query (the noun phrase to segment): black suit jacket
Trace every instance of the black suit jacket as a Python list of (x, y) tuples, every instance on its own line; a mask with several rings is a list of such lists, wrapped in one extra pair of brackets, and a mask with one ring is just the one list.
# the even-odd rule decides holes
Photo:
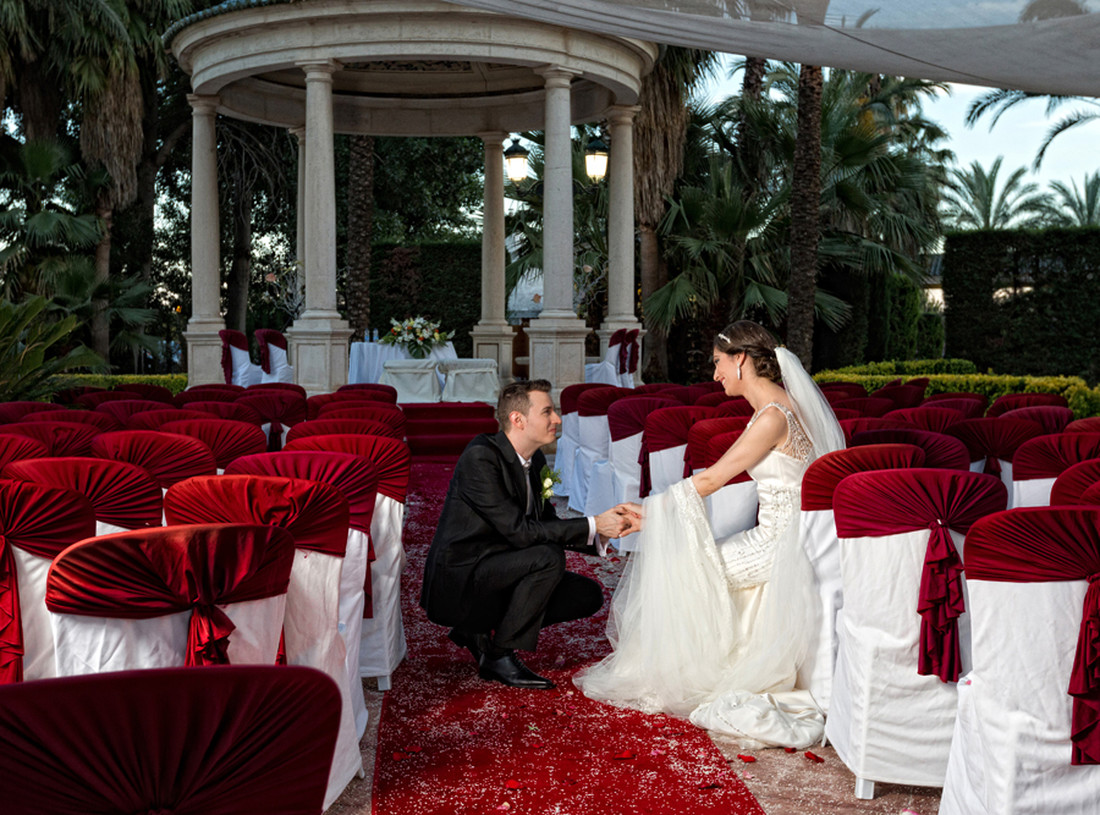
[(434, 623), (454, 626), (466, 619), (472, 605), (471, 580), (477, 562), (492, 554), (539, 544), (548, 544), (595, 554), (595, 547), (587, 547), (589, 526), (586, 518), (559, 519), (549, 500), (540, 507), (540, 474), (547, 461), (540, 450), (533, 455), (530, 473), (535, 506), (529, 516), (526, 512), (527, 496), (522, 465), (514, 448), (503, 432), (479, 435), (471, 441), (457, 462), (426, 564), (420, 604)]

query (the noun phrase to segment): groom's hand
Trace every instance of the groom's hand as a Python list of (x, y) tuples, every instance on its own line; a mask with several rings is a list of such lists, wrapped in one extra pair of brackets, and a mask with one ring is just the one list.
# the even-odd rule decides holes
[(624, 528), (620, 534), (627, 535), (640, 531), (642, 528), (642, 508), (639, 504), (633, 503), (623, 503), (614, 508), (624, 520)]
[(617, 506), (604, 512), (599, 515), (595, 516), (596, 528), (597, 534), (605, 541), (608, 539), (619, 538), (624, 532), (628, 525), (627, 521), (621, 511), (621, 506)]

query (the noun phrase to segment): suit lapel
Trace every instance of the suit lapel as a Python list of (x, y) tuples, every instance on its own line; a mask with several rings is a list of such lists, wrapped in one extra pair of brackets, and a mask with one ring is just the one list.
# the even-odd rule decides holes
[(497, 447), (504, 462), (505, 468), (512, 480), (514, 494), (523, 509), (526, 505), (526, 487), (524, 481), (524, 471), (518, 455), (511, 443), (503, 432), (499, 432), (490, 438)]

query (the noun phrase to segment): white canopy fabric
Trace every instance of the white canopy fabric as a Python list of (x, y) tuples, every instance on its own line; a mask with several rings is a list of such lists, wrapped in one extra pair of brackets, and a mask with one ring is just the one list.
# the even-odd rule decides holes
[(1097, 0), (834, 0), (555, 0), (448, 0), (454, 3), (579, 29), (689, 47), (826, 66), (1045, 93), (1100, 96), (1100, 15)]

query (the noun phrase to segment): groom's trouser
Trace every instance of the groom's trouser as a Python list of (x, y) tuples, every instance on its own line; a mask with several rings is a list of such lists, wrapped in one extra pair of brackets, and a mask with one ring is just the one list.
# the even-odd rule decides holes
[(457, 629), (474, 633), (494, 631), (493, 646), (504, 649), (535, 650), (539, 631), (547, 625), (587, 617), (597, 612), (603, 604), (602, 586), (592, 579), (567, 571), (565, 553), (560, 547), (549, 545), (537, 545), (488, 556), (480, 561), (474, 571), (472, 581), (474, 606), (469, 616)]

